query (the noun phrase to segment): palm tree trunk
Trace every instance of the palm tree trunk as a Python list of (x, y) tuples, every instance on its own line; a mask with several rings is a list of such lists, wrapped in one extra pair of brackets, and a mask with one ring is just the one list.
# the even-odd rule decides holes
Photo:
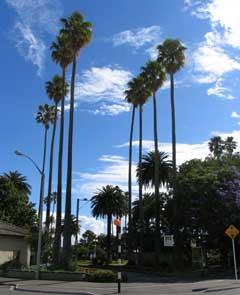
[[(45, 169), (46, 155), (47, 139), (47, 134), (48, 130), (45, 126), (44, 141), (44, 149), (43, 156), (42, 171), (41, 170), (43, 176), (45, 173)], [(40, 216), (40, 209), (41, 205), (40, 203), (41, 203), (39, 200), (39, 207), (38, 214), (38, 219)], [(41, 189), (43, 184), (42, 182), (44, 181), (44, 177), (41, 177)], [(44, 192), (42, 192), (42, 196), (44, 197)]]
[(111, 230), (112, 216), (113, 215), (109, 214), (107, 216), (107, 262), (110, 263), (112, 259), (111, 258)]
[(128, 209), (128, 258), (129, 262), (131, 260), (132, 246), (132, 148), (133, 132), (135, 115), (135, 111), (136, 107), (133, 105), (132, 113), (132, 117), (130, 133), (129, 146), (129, 161), (128, 180), (128, 192), (129, 196)]
[(176, 193), (176, 169), (177, 171), (176, 164), (176, 136), (175, 117), (175, 112), (174, 93), (174, 75), (172, 74), (170, 75), (171, 83), (171, 108), (172, 126), (172, 153), (173, 171), (173, 197), (175, 197)]
[(76, 65), (76, 55), (73, 60), (72, 69), (71, 85), (70, 108), (69, 128), (68, 139), (68, 151), (67, 174), (66, 196), (65, 207), (65, 213), (63, 237), (63, 254), (64, 264), (67, 268), (68, 267), (71, 257), (71, 200), (72, 178), (72, 157), (73, 135), (74, 112), (74, 89), (75, 85)]
[(143, 207), (142, 188), (142, 114), (143, 110), (142, 105), (139, 105), (139, 212), (140, 230), (140, 261), (142, 261), (143, 248), (144, 230), (144, 216)]
[(60, 128), (59, 143), (58, 164), (58, 182), (57, 186), (56, 215), (56, 227), (54, 240), (53, 251), (53, 263), (56, 265), (60, 263), (60, 258), (61, 240), (61, 236), (62, 228), (61, 230), (62, 210), (62, 166), (63, 150), (64, 128), (64, 113), (65, 97), (64, 92), (65, 94), (65, 83), (66, 69), (63, 68), (62, 79), (62, 89), (61, 110), (61, 115)]
[(155, 213), (155, 224), (156, 222), (155, 229), (155, 250), (157, 262), (159, 260), (160, 250), (160, 215), (159, 217), (160, 209), (160, 204), (159, 183), (159, 160), (158, 153), (159, 155), (158, 148), (158, 143), (157, 122), (157, 113), (156, 98), (156, 94), (154, 90), (153, 94), (154, 120), (154, 144), (155, 162), (154, 171), (155, 191), (155, 198), (156, 202)]
[(50, 159), (49, 170), (48, 189), (47, 199), (46, 214), (46, 230), (48, 233), (49, 229), (49, 224), (51, 203), (52, 184), (52, 180), (53, 164), (54, 146), (56, 129), (57, 117), (57, 103), (55, 103), (55, 107), (54, 122), (52, 134), (51, 144), (50, 153)]

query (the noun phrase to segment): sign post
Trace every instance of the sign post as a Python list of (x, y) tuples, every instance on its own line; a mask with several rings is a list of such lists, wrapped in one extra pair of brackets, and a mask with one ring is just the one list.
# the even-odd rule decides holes
[(225, 230), (225, 234), (229, 237), (231, 238), (232, 242), (232, 247), (233, 253), (234, 265), (235, 277), (236, 281), (238, 279), (237, 274), (236, 256), (235, 251), (235, 244), (234, 240), (239, 233), (239, 230), (233, 225), (231, 225)]
[[(114, 221), (114, 225), (116, 226), (116, 230), (118, 234), (118, 253), (119, 257), (118, 260), (118, 264), (121, 265), (121, 223), (120, 219), (117, 219), (117, 217)], [(121, 292), (121, 281), (122, 277), (121, 272), (120, 270), (118, 273), (117, 279), (118, 285), (118, 294), (122, 293)]]

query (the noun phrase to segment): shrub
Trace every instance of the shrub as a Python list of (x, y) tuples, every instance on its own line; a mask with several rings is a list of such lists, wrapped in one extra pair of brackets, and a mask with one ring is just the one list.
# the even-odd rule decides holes
[(117, 273), (114, 272), (109, 270), (101, 270), (94, 272), (87, 275), (87, 280), (93, 282), (116, 282), (117, 280)]

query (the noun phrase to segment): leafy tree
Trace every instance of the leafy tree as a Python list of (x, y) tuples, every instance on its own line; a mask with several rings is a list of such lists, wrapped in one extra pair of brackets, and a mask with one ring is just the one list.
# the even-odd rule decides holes
[[(185, 163), (180, 166), (177, 178), (177, 198), (168, 201), (167, 214), (170, 226), (177, 223), (179, 225), (182, 245), (181, 246), (182, 252), (189, 248), (190, 240), (195, 239), (200, 243), (204, 243), (206, 249), (220, 249), (221, 252), (226, 251), (226, 239), (224, 236), (224, 232), (228, 225), (232, 223), (239, 227), (240, 225), (240, 204), (239, 200), (240, 192), (240, 167), (238, 161), (238, 166), (233, 166), (231, 162), (227, 159), (211, 159), (207, 158), (206, 160), (192, 160)], [(175, 201), (177, 210), (177, 216), (172, 216), (172, 210)]]
[(93, 216), (97, 217), (103, 217), (101, 218), (107, 217), (107, 257), (109, 263), (111, 260), (111, 231), (112, 215), (120, 217), (126, 215), (128, 201), (126, 195), (120, 190), (118, 186), (108, 185), (97, 191), (99, 192), (91, 198), (91, 203), (92, 212)]
[(17, 190), (27, 195), (30, 195), (31, 191), (31, 187), (27, 182), (27, 181), (26, 177), (21, 174), (20, 172), (16, 171), (11, 171), (8, 173), (4, 173), (3, 176), (11, 182)]
[[(160, 63), (153, 61), (149, 61), (146, 66), (141, 69), (143, 70), (142, 74), (145, 78), (151, 91), (153, 98), (153, 110), (154, 118), (153, 122), (154, 136), (154, 149), (155, 155), (159, 154), (158, 153), (158, 143), (157, 120), (157, 113), (156, 94), (158, 90), (163, 84), (166, 79), (166, 75), (162, 66)], [(156, 221), (155, 246), (156, 256), (159, 257), (160, 249), (159, 251), (160, 237), (160, 225), (159, 214), (158, 214), (160, 206), (159, 181), (159, 159), (156, 155), (155, 161), (155, 190), (156, 206), (156, 210), (155, 223)]]
[(31, 228), (36, 223), (37, 219), (36, 212), (34, 208), (34, 204), (29, 201), (29, 196), (31, 188), (27, 182), (26, 177), (21, 175), (18, 171), (6, 173), (0, 176), (0, 219), (18, 226)]
[(158, 51), (159, 51), (158, 60), (165, 69), (166, 73), (170, 75), (171, 87), (171, 106), (172, 128), (172, 150), (173, 172), (173, 191), (175, 196), (175, 185), (177, 168), (176, 165), (176, 136), (175, 117), (175, 113), (174, 90), (174, 76), (185, 64), (185, 57), (184, 52), (186, 49), (178, 39), (166, 39), (163, 43), (157, 47)]
[(52, 43), (51, 47), (52, 51), (52, 57), (53, 61), (59, 64), (62, 70), (62, 88), (61, 95), (62, 93), (61, 102), (61, 111), (60, 130), (59, 141), (58, 164), (58, 169), (57, 192), (56, 229), (54, 241), (53, 254), (53, 261), (56, 266), (60, 261), (61, 236), (61, 226), (62, 204), (62, 167), (63, 151), (64, 129), (65, 94), (66, 90), (65, 88), (66, 82), (66, 75), (67, 69), (73, 58), (73, 51), (69, 43), (69, 35), (63, 32), (60, 32), (56, 39), (56, 41)]
[(71, 205), (71, 198), (72, 176), (72, 156), (73, 134), (74, 108), (74, 91), (75, 85), (76, 65), (77, 57), (79, 57), (81, 50), (90, 42), (92, 35), (92, 25), (90, 22), (86, 22), (83, 17), (79, 12), (73, 12), (71, 16), (67, 19), (63, 19), (61, 20), (64, 26), (64, 27), (61, 31), (62, 33), (68, 35), (69, 45), (73, 53), (72, 66), (71, 88), (70, 97), (70, 111), (68, 139), (68, 149), (67, 172), (66, 199), (65, 206), (65, 219), (63, 237), (63, 250), (64, 254), (63, 257), (65, 266), (68, 266), (70, 260), (71, 254), (71, 242), (70, 227)]
[[(48, 96), (50, 100), (53, 100), (55, 104), (54, 108), (54, 112), (52, 121), (53, 127), (51, 143), (50, 152), (49, 174), (48, 181), (48, 189), (46, 207), (46, 227), (47, 231), (49, 230), (50, 220), (51, 194), (52, 196), (52, 182), (53, 164), (53, 160), (54, 148), (55, 138), (56, 128), (58, 116), (58, 105), (62, 98), (62, 83), (63, 85), (62, 77), (58, 75), (55, 75), (52, 80), (53, 81), (47, 81), (46, 84), (46, 91)], [(68, 85), (69, 84), (65, 83), (64, 92), (65, 90), (64, 97), (67, 95), (68, 89)]]

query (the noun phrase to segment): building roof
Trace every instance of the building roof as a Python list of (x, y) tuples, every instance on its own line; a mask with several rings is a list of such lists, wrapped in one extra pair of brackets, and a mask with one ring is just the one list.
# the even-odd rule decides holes
[(26, 230), (20, 227), (1, 221), (0, 222), (0, 236), (11, 236), (20, 237), (24, 237), (28, 236), (29, 233), (28, 230)]

